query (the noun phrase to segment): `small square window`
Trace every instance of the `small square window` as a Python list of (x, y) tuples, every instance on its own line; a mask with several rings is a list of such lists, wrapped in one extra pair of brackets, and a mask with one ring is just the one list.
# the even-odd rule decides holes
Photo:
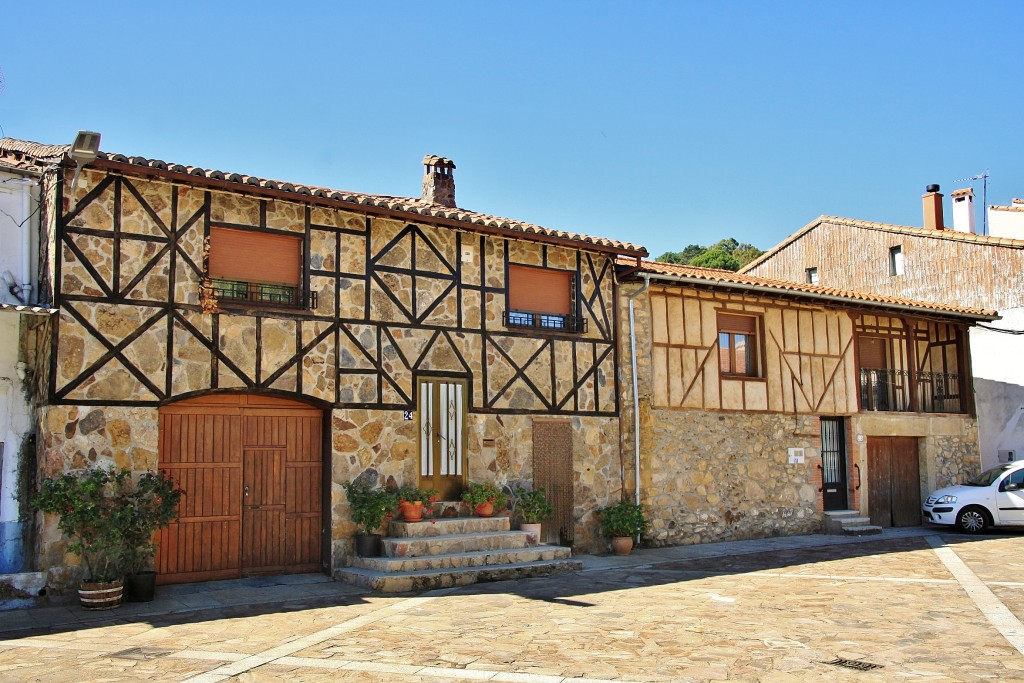
[(806, 268), (806, 282), (810, 284), (818, 284), (818, 270), (816, 267)]
[(890, 276), (900, 276), (904, 274), (904, 259), (901, 246), (895, 246), (890, 248), (889, 258), (890, 272)]
[(718, 318), (719, 360), (720, 372), (724, 375), (751, 377), (759, 377), (759, 363), (761, 352), (758, 330), (758, 317), (728, 313), (719, 313)]

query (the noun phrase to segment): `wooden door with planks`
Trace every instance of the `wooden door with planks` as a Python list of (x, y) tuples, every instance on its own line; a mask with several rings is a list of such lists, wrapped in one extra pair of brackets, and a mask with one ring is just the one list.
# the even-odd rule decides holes
[(244, 575), (317, 571), (321, 568), (322, 528), (322, 412), (297, 402), (263, 396), (234, 394), (201, 397), (161, 408), (159, 468), (172, 476), (185, 492), (178, 521), (158, 534), (157, 570), (160, 583), (172, 583), (232, 578)]
[(869, 513), (872, 524), (884, 527), (916, 526), (921, 523), (920, 469), (917, 439), (912, 437), (868, 437), (867, 442), (867, 454)]

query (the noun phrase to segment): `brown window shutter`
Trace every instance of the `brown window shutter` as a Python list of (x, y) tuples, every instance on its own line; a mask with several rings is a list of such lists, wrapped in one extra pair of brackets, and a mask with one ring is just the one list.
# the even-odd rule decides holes
[(885, 369), (887, 367), (886, 362), (886, 346), (887, 340), (876, 337), (860, 337), (858, 341), (859, 343), (859, 349), (860, 367), (865, 368)]
[(538, 312), (559, 315), (571, 315), (571, 294), (570, 290), (572, 278), (569, 271), (510, 265), (508, 273), (509, 306), (510, 310)]
[(300, 285), (301, 259), (301, 237), (213, 227), (210, 234), (209, 274), (210, 278), (250, 282), (280, 284), (295, 286)]
[(756, 318), (753, 316), (718, 313), (718, 330), (742, 334), (755, 335), (757, 331)]

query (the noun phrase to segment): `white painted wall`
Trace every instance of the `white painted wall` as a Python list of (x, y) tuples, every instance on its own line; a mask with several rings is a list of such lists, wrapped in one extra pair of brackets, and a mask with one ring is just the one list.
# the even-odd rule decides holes
[[(975, 386), (982, 465), (986, 469), (1000, 462), (999, 451), (1012, 450), (1016, 452), (1016, 459), (1024, 459), (1024, 420), (1020, 416), (1024, 406), (1024, 335), (1011, 335), (974, 327), (970, 333), (971, 352)], [(999, 311), (1003, 318), (988, 325), (1009, 330), (1024, 330), (1024, 307)]]
[(1008, 208), (988, 207), (988, 232), (990, 236), (1024, 239), (1024, 204), (1015, 203)]
[[(0, 459), (0, 574), (23, 571), (22, 527), (19, 521), (20, 503), (16, 497), (20, 450), (23, 441), (30, 430), (31, 406), (25, 399), (25, 393), (18, 375), (19, 330), (23, 314), (10, 310), (0, 310), (0, 441), (4, 444)], [(19, 285), (36, 283), (33, 273), (38, 232), (37, 216), (31, 212), (35, 206), (34, 187), (19, 176), (0, 172), (0, 291), (0, 303), (26, 303), (8, 291), (7, 280), (12, 280)], [(27, 259), (25, 253), (26, 235), (30, 237)], [(34, 302), (34, 287), (31, 295)]]

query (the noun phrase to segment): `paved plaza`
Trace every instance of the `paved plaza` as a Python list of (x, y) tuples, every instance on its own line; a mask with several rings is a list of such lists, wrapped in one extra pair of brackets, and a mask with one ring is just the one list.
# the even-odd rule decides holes
[(156, 601), (93, 614), (70, 605), (0, 612), (0, 681), (405, 681), (409, 682), (478, 681), (541, 683), (616, 681), (1024, 681), (1024, 535), (1000, 533), (976, 538), (917, 527), (857, 538), (817, 535), (635, 551), (631, 557), (583, 556), (584, 572), (407, 595), (377, 595), (315, 575), (264, 578), (160, 588)]

